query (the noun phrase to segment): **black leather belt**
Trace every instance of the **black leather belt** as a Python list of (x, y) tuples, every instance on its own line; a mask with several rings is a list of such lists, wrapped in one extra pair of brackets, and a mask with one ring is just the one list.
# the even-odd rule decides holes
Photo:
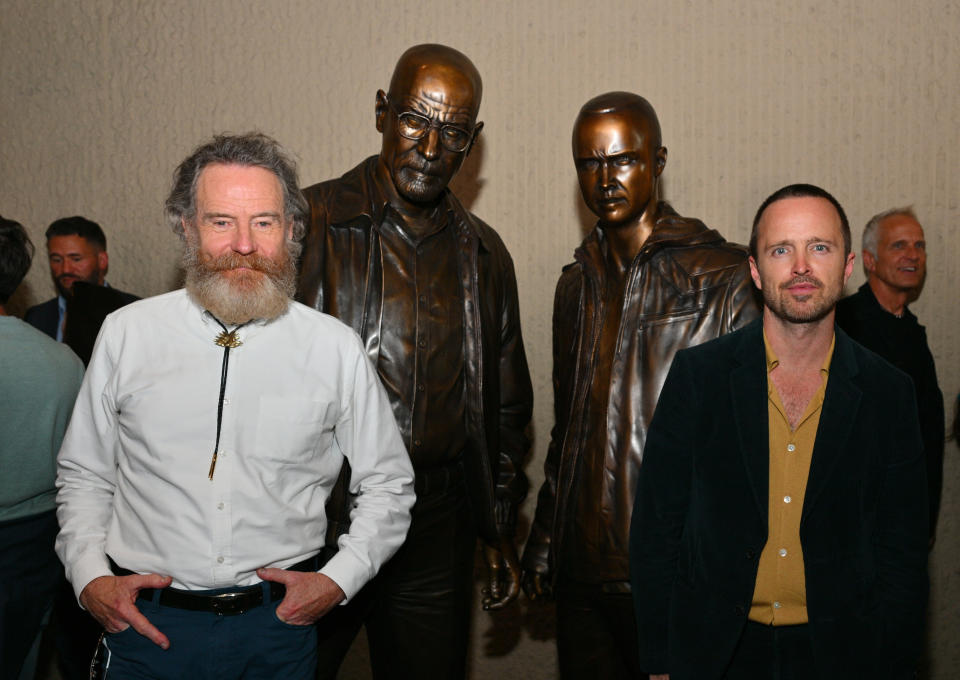
[[(264, 603), (264, 588), (262, 583), (250, 586), (237, 588), (225, 593), (215, 594), (207, 594), (173, 588), (155, 589), (145, 588), (138, 591), (137, 600), (148, 601), (164, 606), (187, 610), (213, 613), (219, 616), (229, 616), (242, 614)], [(326, 560), (319, 554), (286, 568), (289, 571), (307, 572), (320, 570)], [(271, 603), (282, 600), (285, 594), (285, 585), (270, 581), (268, 590)], [(111, 558), (110, 563), (113, 573), (119, 576), (130, 575), (135, 573), (116, 565)]]
[[(136, 599), (153, 602), (160, 605), (180, 609), (213, 613), (219, 616), (229, 616), (242, 614), (263, 604), (263, 585), (258, 584), (219, 594), (200, 594), (189, 591), (172, 588), (161, 589), (158, 596), (154, 589), (141, 589)], [(282, 600), (285, 594), (285, 587), (281, 584), (271, 582), (269, 586), (270, 602)]]

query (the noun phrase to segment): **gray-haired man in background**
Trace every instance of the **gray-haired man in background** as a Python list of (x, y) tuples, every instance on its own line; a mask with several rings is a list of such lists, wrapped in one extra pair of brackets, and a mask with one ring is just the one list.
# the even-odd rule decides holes
[(931, 547), (934, 541), (942, 489), (945, 422), (943, 396), (938, 384), (934, 360), (927, 341), (925, 329), (906, 305), (919, 297), (926, 275), (926, 244), (924, 232), (911, 207), (887, 210), (876, 215), (866, 224), (862, 238), (863, 267), (868, 279), (856, 293), (840, 301), (836, 309), (836, 323), (855, 340), (875, 352), (911, 377), (915, 388), (927, 470), (929, 509), (929, 538)]

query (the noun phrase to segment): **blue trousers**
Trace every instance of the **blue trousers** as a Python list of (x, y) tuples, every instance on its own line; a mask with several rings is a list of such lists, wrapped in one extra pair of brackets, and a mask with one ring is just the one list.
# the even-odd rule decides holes
[[(131, 627), (119, 633), (105, 635), (101, 652), (105, 669), (103, 677), (109, 679), (159, 680), (188, 678), (200, 680), (276, 680), (313, 680), (316, 671), (317, 653), (315, 626), (295, 626), (281, 622), (274, 613), (280, 601), (270, 601), (269, 584), (264, 583), (264, 604), (239, 615), (219, 616), (213, 613), (190, 611), (138, 600), (137, 607), (154, 625), (170, 639), (170, 649), (164, 650), (138, 633)], [(230, 588), (200, 592), (210, 594), (229, 592)]]

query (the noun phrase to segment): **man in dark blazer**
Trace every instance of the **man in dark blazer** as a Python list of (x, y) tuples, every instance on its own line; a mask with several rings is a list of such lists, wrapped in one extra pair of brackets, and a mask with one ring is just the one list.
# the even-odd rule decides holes
[(55, 220), (46, 231), (48, 257), (51, 273), (58, 295), (27, 310), (24, 320), (53, 339), (64, 342), (87, 364), (96, 338), (105, 316), (116, 309), (139, 299), (135, 296), (109, 287), (105, 281), (109, 262), (105, 235), (99, 224), (79, 215)]
[(792, 184), (771, 195), (761, 206), (754, 221), (750, 258), (752, 278), (764, 297), (763, 318), (737, 332), (677, 354), (661, 394), (645, 448), (631, 530), (631, 576), (638, 620), (642, 668), (656, 678), (731, 678), (911, 678), (920, 649), (927, 592), (927, 510), (925, 470), (913, 390), (908, 377), (834, 328), (834, 306), (853, 267), (848, 222), (837, 200), (818, 187)]

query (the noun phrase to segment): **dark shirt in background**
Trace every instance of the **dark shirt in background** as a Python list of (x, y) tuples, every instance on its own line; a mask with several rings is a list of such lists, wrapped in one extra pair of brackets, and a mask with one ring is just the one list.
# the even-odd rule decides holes
[(884, 309), (878, 302), (869, 285), (865, 283), (852, 295), (840, 301), (836, 308), (836, 323), (856, 341), (879, 355), (911, 377), (915, 386), (921, 432), (926, 458), (930, 508), (930, 539), (934, 538), (942, 490), (945, 419), (943, 396), (938, 384), (934, 360), (929, 348), (924, 327), (918, 323), (917, 317), (905, 307), (903, 315), (898, 317)]

